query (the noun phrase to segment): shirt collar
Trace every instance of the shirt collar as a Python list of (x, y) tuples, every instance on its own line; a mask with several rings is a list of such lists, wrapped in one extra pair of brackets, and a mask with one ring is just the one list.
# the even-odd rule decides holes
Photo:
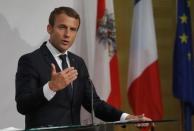
[(66, 54), (67, 55), (68, 55), (68, 51), (65, 51), (65, 53), (62, 53), (57, 50), (48, 40), (46, 45), (48, 49), (49, 49), (51, 53), (54, 57), (58, 57), (58, 56)]

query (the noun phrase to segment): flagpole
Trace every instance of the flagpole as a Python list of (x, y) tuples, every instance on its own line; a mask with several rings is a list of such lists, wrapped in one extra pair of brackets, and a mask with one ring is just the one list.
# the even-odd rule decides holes
[(182, 101), (180, 102), (181, 108), (181, 127), (182, 131), (184, 131), (184, 102)]

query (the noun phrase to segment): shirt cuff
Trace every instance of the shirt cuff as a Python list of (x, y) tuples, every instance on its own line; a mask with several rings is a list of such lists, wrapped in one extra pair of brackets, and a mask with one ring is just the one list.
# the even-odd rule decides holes
[(48, 82), (43, 86), (43, 91), (45, 98), (49, 101), (50, 100), (55, 96), (56, 92), (52, 91), (49, 87)]
[(126, 119), (129, 114), (125, 113), (122, 113), (121, 117), (120, 118), (121, 123), (122, 122), (126, 120)]

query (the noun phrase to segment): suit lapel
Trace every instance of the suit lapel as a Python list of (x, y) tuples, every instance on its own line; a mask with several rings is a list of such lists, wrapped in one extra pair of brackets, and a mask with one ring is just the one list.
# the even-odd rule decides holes
[(51, 67), (51, 63), (53, 63), (55, 65), (57, 73), (58, 72), (60, 72), (60, 69), (55, 59), (49, 50), (46, 45), (46, 42), (44, 42), (40, 48), (41, 52), (42, 53), (44, 57), (46, 62), (47, 62), (50, 67)]
[[(78, 62), (77, 64), (76, 59), (69, 51), (68, 53), (68, 57), (70, 62), (70, 66), (73, 67), (78, 70)], [(73, 81), (73, 98), (72, 96), (74, 102), (75, 98), (77, 98), (76, 93), (78, 89), (78, 80), (74, 80), (76, 81)]]
[(77, 64), (75, 59), (73, 55), (69, 52), (68, 53), (69, 60), (70, 62), (70, 66), (73, 67), (77, 68)]

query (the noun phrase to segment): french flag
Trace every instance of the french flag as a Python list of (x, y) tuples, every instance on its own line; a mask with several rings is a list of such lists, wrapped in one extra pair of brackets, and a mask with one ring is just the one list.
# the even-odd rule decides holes
[(137, 115), (145, 114), (145, 116), (150, 118), (154, 120), (158, 120), (162, 119), (163, 115), (163, 107), (161, 99), (160, 86), (159, 67), (157, 51), (156, 43), (156, 39), (154, 23), (152, 5), (152, 0), (135, 0), (135, 3), (133, 15), (132, 34), (131, 38), (129, 58), (128, 77), (128, 97), (129, 103), (132, 109), (134, 114)]

